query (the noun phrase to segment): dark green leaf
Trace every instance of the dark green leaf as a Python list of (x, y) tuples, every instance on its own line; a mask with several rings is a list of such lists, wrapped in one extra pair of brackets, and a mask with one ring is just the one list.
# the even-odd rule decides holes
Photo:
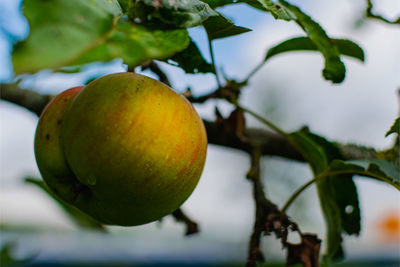
[(361, 230), (361, 214), (357, 189), (355, 182), (353, 180), (353, 175), (349, 175), (343, 174), (344, 175), (333, 176), (328, 178), (334, 191), (334, 200), (337, 205), (340, 212), (341, 220), (342, 231), (349, 235), (356, 234), (354, 235), (359, 235)]
[(131, 0), (118, 0), (119, 3), (124, 13), (127, 12), (128, 12), (128, 11), (132, 5), (133, 3), (133, 1)]
[[(340, 210), (335, 200), (335, 193), (330, 180), (328, 177), (327, 179), (320, 179), (316, 181), (316, 186), (321, 208), (326, 225), (327, 230), (326, 237), (327, 235), (326, 241), (327, 245), (325, 257), (328, 259), (332, 259), (336, 257), (340, 257), (343, 253), (341, 244), (342, 240), (341, 234), (342, 232)], [(326, 170), (328, 166), (328, 159), (323, 148), (305, 133), (303, 132), (293, 132), (289, 136), (291, 142), (303, 156), (309, 164), (315, 176), (316, 176)]]
[(314, 174), (318, 174), (326, 169), (328, 165), (327, 159), (322, 148), (311, 139), (307, 135), (302, 132), (294, 132), (289, 135), (290, 141), (302, 155), (310, 165), (312, 169)]
[(364, 171), (364, 169), (363, 167), (356, 164), (345, 162), (342, 160), (333, 160), (330, 165), (326, 172), (333, 175), (336, 175), (337, 171), (339, 173), (358, 173)]
[(49, 188), (44, 181), (38, 179), (32, 178), (25, 178), (25, 182), (33, 184), (37, 186), (47, 193), (50, 197), (56, 201), (70, 217), (78, 226), (85, 228), (103, 231), (107, 231), (104, 225), (99, 222), (91, 217), (87, 215), (75, 207), (69, 204), (62, 200), (53, 193)]
[(215, 8), (224, 6), (226, 5), (235, 4), (235, 1), (233, 0), (203, 0), (203, 2), (207, 3), (211, 8)]
[(129, 8), (129, 16), (134, 19), (138, 19), (142, 22), (146, 22), (155, 20), (174, 27), (183, 28), (194, 27), (202, 24), (208, 17), (219, 16), (208, 4), (198, 0), (193, 0), (189, 1), (185, 0), (176, 0), (172, 1), (168, 0), (138, 0)]
[[(343, 174), (341, 175), (336, 175), (328, 178), (334, 192), (333, 197), (334, 201), (337, 205), (340, 212), (342, 230), (349, 235), (354, 234), (359, 235), (361, 228), (361, 220), (360, 211), (357, 188), (353, 180), (353, 174)], [(336, 145), (325, 138), (312, 133), (307, 133), (308, 138), (309, 137), (323, 149), (329, 163), (335, 160), (340, 160), (344, 159), (342, 153)]]
[(329, 163), (334, 160), (337, 159), (341, 159), (344, 157), (343, 156), (341, 152), (337, 146), (333, 143), (327, 140), (326, 138), (311, 132), (307, 129), (302, 129), (302, 133), (312, 140), (317, 145), (322, 149), (327, 159), (328, 164)]
[(247, 4), (252, 7), (262, 11), (267, 11), (261, 3), (257, 0), (214, 0), (203, 0), (203, 2), (206, 2), (212, 8), (216, 8), (228, 5), (235, 4), (240, 4), (244, 3)]
[(346, 71), (345, 66), (340, 59), (340, 55), (338, 47), (336, 46), (328, 36), (322, 27), (309, 16), (303, 12), (300, 8), (287, 2), (283, 0), (281, 0), (278, 2), (289, 10), (294, 14), (296, 23), (302, 28), (310, 39), (322, 54), (325, 59), (325, 64), (324, 68), (322, 72), (324, 79), (330, 80), (334, 83), (339, 83), (344, 80)]
[(15, 74), (28, 73), (32, 73), (44, 68), (56, 68), (68, 65), (78, 57), (106, 38), (113, 28), (114, 19), (121, 14), (120, 6), (116, 0), (94, 0), (90, 1), (72, 0), (67, 1), (61, 0), (50, 0), (46, 1), (38, 0), (25, 0), (23, 3), (23, 11), (29, 22), (30, 26), (30, 34), (26, 40), (15, 45), (12, 58), (14, 67)]
[(213, 72), (212, 65), (205, 60), (197, 46), (192, 40), (188, 47), (184, 50), (175, 54), (175, 55), (169, 59), (173, 61), (177, 64), (172, 63), (168, 60), (167, 62), (172, 65), (182, 68), (186, 73), (208, 73)]
[(258, 0), (258, 1), (268, 12), (272, 14), (272, 16), (276, 19), (280, 19), (288, 21), (293, 20), (297, 19), (296, 18), (295, 14), (292, 13), (290, 9), (285, 7), (285, 6), (275, 2), (271, 0)]
[(393, 124), (389, 130), (386, 134), (385, 137), (386, 137), (393, 133), (397, 133), (400, 137), (400, 117), (398, 117)]
[[(285, 41), (269, 49), (265, 57), (265, 61), (274, 56), (282, 53), (294, 51), (318, 51), (318, 49), (314, 43), (307, 37), (297, 37)], [(362, 49), (355, 43), (349, 40), (341, 39), (331, 39), (332, 43), (338, 47), (340, 54), (356, 58), (364, 62), (364, 53)]]
[[(357, 190), (351, 175), (346, 174), (339, 177), (338, 175), (316, 180), (317, 192), (319, 197), (321, 209), (325, 220), (327, 230), (326, 251), (324, 256), (326, 260), (341, 259), (344, 254), (342, 246), (342, 232), (359, 234), (360, 228), (360, 215)], [(289, 135), (290, 140), (310, 165), (315, 176), (317, 176), (325, 172), (328, 167), (329, 162), (342, 157), (340, 152), (336, 146), (322, 137), (303, 130), (303, 131), (293, 133)], [(353, 209), (351, 213), (347, 213), (345, 209), (351, 206)]]
[(203, 22), (203, 25), (207, 33), (210, 40), (216, 40), (214, 39), (224, 38), (251, 31), (251, 30), (246, 28), (234, 25), (230, 20), (226, 18), (219, 14), (219, 16), (216, 16), (208, 18), (207, 20)]
[(330, 261), (336, 259), (341, 259), (344, 253), (342, 246), (342, 226), (341, 211), (335, 199), (335, 191), (333, 186), (331, 182), (333, 177), (329, 177), (325, 179), (319, 179), (316, 183), (317, 191), (321, 208), (324, 218), (326, 226), (326, 248), (324, 256), (325, 261)]

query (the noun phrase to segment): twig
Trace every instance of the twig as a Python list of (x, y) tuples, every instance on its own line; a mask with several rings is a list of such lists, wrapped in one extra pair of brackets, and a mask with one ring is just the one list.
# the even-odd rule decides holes
[[(256, 207), (255, 221), (249, 243), (248, 258), (247, 257), (246, 267), (255, 267), (257, 263), (265, 260), (260, 247), (260, 243), (262, 235), (270, 235), (272, 232), (281, 241), (283, 248), (287, 248), (287, 264), (290, 265), (298, 263), (302, 263), (303, 267), (319, 267), (318, 260), (321, 240), (314, 234), (302, 233), (296, 223), (292, 221), (284, 212), (279, 211), (278, 207), (266, 198), (261, 179), (260, 170), (260, 166), (261, 152), (258, 146), (253, 146), (253, 151), (251, 155), (251, 167), (246, 177), (253, 183), (253, 195)], [(302, 241), (298, 244), (292, 244), (287, 241), (289, 231), (295, 231), (299, 233)]]
[(250, 238), (246, 267), (251, 267), (256, 266), (257, 262), (264, 261), (264, 257), (261, 251), (260, 246), (260, 242), (262, 234), (265, 229), (264, 224), (266, 220), (266, 213), (264, 209), (264, 205), (268, 203), (267, 199), (266, 199), (262, 183), (260, 177), (260, 165), (261, 153), (259, 148), (255, 147), (251, 156), (251, 168), (247, 174), (247, 178), (252, 182), (253, 186), (253, 195), (255, 203), (255, 220), (253, 228), (253, 232)]
[(384, 22), (390, 24), (400, 24), (400, 17), (396, 18), (398, 19), (390, 20), (386, 18), (381, 15), (376, 14), (372, 12), (373, 7), (372, 0), (366, 0), (367, 2), (367, 7), (365, 12), (365, 16), (368, 18), (376, 19)]
[(186, 230), (185, 235), (191, 235), (199, 232), (199, 229), (198, 224), (191, 219), (183, 212), (181, 208), (178, 209), (172, 213), (172, 216), (179, 222), (184, 222), (182, 223), (186, 224)]

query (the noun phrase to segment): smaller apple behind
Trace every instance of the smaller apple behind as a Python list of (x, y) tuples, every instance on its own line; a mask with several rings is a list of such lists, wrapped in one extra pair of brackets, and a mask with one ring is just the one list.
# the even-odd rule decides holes
[(205, 162), (207, 147), (207, 138), (203, 122), (189, 101), (162, 83), (142, 75), (131, 73), (114, 73), (94, 80), (85, 87), (72, 88), (55, 97), (46, 108), (40, 118), (35, 137), (35, 156), (40, 171), (45, 181), (55, 194), (68, 203), (72, 204), (101, 222), (108, 224), (129, 226), (143, 224), (160, 219), (178, 209), (190, 195), (199, 181)]

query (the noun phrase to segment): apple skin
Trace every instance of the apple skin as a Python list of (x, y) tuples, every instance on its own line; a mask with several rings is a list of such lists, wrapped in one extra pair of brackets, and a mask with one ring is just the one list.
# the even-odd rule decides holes
[[(157, 220), (179, 208), (194, 190), (200, 178), (205, 162), (207, 147), (206, 132), (202, 121), (189, 101), (158, 81), (142, 75), (131, 73), (116, 73), (96, 79), (83, 88), (69, 90), (56, 97), (44, 111), (39, 121), (35, 139), (35, 153), (40, 172), (48, 185), (60, 198), (73, 205), (105, 224), (130, 226), (143, 224)], [(56, 141), (52, 141), (53, 134)]]
[(61, 125), (65, 111), (74, 98), (85, 86), (79, 86), (67, 90), (54, 97), (47, 105), (44, 109), (39, 119), (35, 135), (34, 148), (37, 165), (46, 183), (55, 195), (61, 199), (69, 203), (80, 207), (81, 210), (87, 211), (91, 210), (93, 215), (97, 211), (96, 204), (92, 201), (88, 201), (90, 194), (78, 181), (68, 165), (62, 147), (60, 137)]

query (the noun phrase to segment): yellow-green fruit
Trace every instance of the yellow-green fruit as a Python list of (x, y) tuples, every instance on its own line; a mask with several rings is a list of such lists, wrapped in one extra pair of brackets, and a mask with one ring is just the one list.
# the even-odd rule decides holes
[[(151, 222), (173, 212), (189, 197), (199, 180), (205, 161), (207, 146), (206, 133), (202, 121), (190, 103), (165, 85), (148, 77), (131, 73), (118, 73), (105, 76), (93, 81), (72, 97), (73, 93), (61, 95), (50, 103), (40, 118), (35, 139), (35, 153), (40, 171), (48, 185), (60, 198), (74, 205), (103, 223), (129, 226)], [(49, 144), (53, 136), (59, 140)], [(51, 159), (56, 159), (54, 166)], [(66, 107), (62, 105), (69, 102)]]

